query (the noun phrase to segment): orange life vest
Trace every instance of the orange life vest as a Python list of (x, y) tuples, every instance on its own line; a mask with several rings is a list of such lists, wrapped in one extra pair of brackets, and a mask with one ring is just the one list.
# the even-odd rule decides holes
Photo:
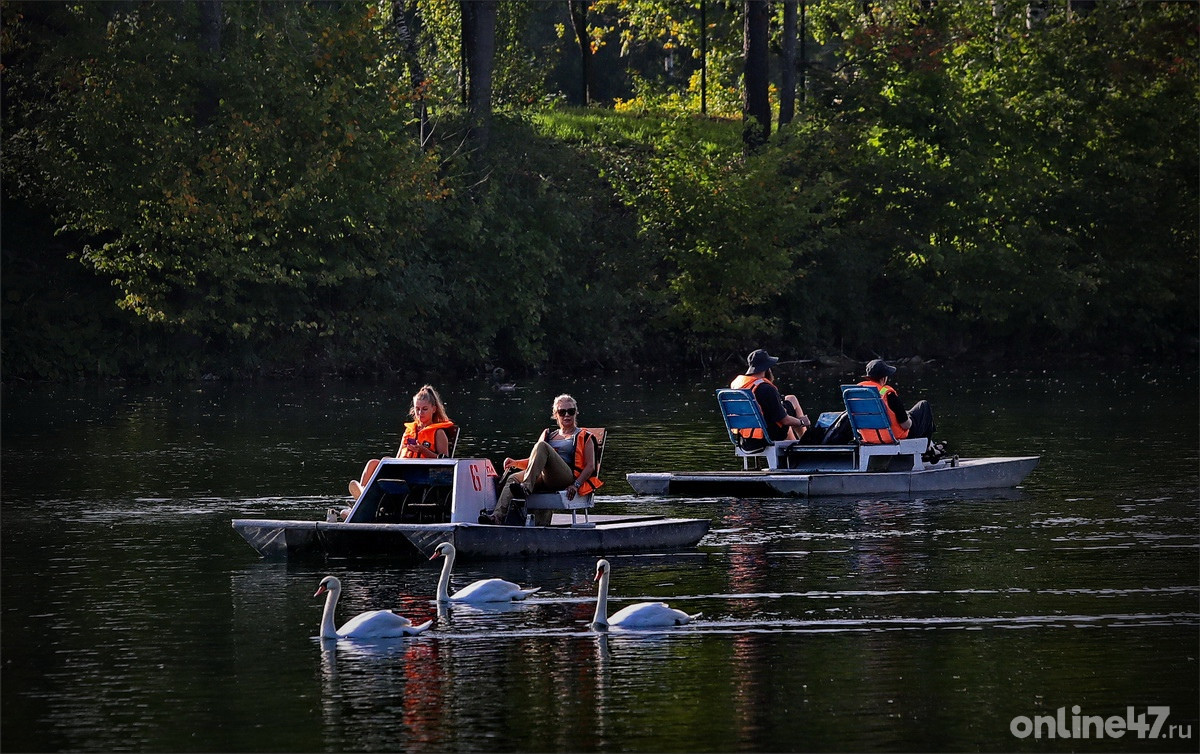
[[(594, 451), (594, 460), (596, 460), (595, 452), (599, 450), (598, 441), (592, 433), (585, 429), (580, 428), (575, 437), (572, 471), (577, 483), (585, 465), (585, 440), (593, 443)], [(594, 474), (588, 479), (579, 484), (579, 495), (586, 495), (593, 492), (605, 483)]]
[(745, 374), (741, 374), (734, 378), (730, 386), (733, 389), (748, 389), (753, 392), (760, 383), (769, 381), (764, 377), (757, 377)]
[[(898, 394), (896, 390), (889, 385), (884, 385), (872, 380), (866, 380), (859, 383), (859, 386), (878, 388), (881, 400), (889, 418), (892, 432), (897, 440), (905, 439), (908, 435), (908, 430), (902, 428), (888, 402), (889, 394)], [(879, 430), (861, 430), (859, 434), (862, 442), (868, 444), (879, 444), (890, 443), (889, 439)]]
[(449, 430), (455, 426), (452, 421), (431, 423), (417, 430), (415, 422), (405, 423), (405, 431), (402, 437), (401, 444), (400, 458), (420, 457), (412, 449), (408, 442), (409, 437), (415, 438), (417, 445), (436, 450), (436, 433), (440, 430)]
[[(764, 377), (757, 377), (745, 374), (740, 374), (732, 380), (730, 387), (733, 389), (743, 389), (750, 390), (753, 395), (757, 387), (764, 382), (770, 382)], [(735, 431), (742, 439), (763, 439), (763, 433), (761, 429), (757, 428), (742, 428)]]

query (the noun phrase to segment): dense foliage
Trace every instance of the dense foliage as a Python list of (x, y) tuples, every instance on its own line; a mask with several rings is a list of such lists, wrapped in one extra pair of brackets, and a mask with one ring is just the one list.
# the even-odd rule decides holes
[(855, 140), (846, 173), (863, 205), (855, 235), (888, 254), (878, 262), (890, 277), (873, 294), (906, 306), (879, 313), (887, 331), (972, 347), (987, 341), (1025, 348), (1044, 342), (1056, 347), (1124, 351), (1121, 340), (1165, 350), (1196, 334), (1197, 210), (1198, 205), (1196, 5), (1145, 3), (1100, 3), (1086, 16), (1052, 18), (1029, 29), (1023, 12), (996, 16), (962, 5), (922, 14), (914, 5), (854, 27), (851, 19), (830, 14), (819, 20), (825, 35), (839, 29), (857, 78), (845, 91), (838, 117), (849, 123)]
[[(495, 95), (497, 118), (486, 155), (467, 150), (456, 62), (455, 3), (425, 0), (403, 6), (414, 45), (399, 40), (391, 3), (220, 4), (219, 40), (205, 24), (202, 3), (3, 3), (3, 368), (6, 377), (404, 370), (665, 367), (736, 355), (761, 344), (789, 355), (1042, 355), (1056, 353), (1167, 357), (1196, 353), (1198, 168), (1197, 3), (1112, 2), (1030, 23), (1019, 4), (878, 2), (823, 0), (806, 4), (814, 54), (798, 118), (750, 157), (742, 157), (740, 122), (696, 116), (698, 20), (659, 0), (596, 3), (595, 50), (619, 46), (626, 56), (595, 56), (610, 67), (663, 53), (688, 62), (672, 79), (643, 68), (626, 72), (634, 94), (614, 109), (554, 107), (555, 93), (578, 86), (536, 62), (547, 51), (572, 49), (545, 29), (567, 25), (566, 5), (502, 3)], [(711, 114), (728, 105), (739, 3), (710, 2)]]

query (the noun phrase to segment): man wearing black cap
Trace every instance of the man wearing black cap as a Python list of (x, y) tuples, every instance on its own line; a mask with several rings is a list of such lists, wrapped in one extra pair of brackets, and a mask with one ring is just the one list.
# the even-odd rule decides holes
[(731, 383), (731, 389), (750, 389), (760, 406), (772, 440), (798, 440), (811, 424), (794, 394), (782, 397), (774, 384), (771, 369), (780, 359), (770, 356), (765, 350), (759, 349), (750, 353), (747, 358), (747, 372), (736, 377)]
[[(897, 370), (882, 359), (874, 359), (867, 364), (864, 379), (858, 385), (876, 388), (880, 393), (890, 418), (892, 432), (897, 440), (908, 438), (931, 438), (934, 430), (934, 423), (931, 406), (925, 399), (919, 401), (906, 411), (896, 390), (887, 383)], [(876, 444), (888, 441), (879, 430), (865, 430), (860, 433), (862, 442)]]

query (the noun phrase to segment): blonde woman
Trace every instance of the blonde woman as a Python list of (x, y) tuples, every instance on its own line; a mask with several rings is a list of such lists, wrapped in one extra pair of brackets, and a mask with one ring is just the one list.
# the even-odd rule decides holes
[[(483, 514), (480, 520), (485, 523), (502, 524), (508, 514), (514, 499), (522, 500), (534, 491), (555, 492), (565, 490), (568, 499), (574, 499), (575, 495), (589, 494), (604, 483), (596, 477), (596, 439), (589, 431), (579, 426), (578, 404), (572, 396), (563, 393), (552, 401), (551, 416), (557, 424), (543, 431), (527, 459), (505, 458), (504, 470), (519, 469), (500, 492), (496, 508), (490, 516)], [(535, 524), (548, 525), (554, 512), (547, 510), (536, 512)]]
[[(440, 458), (448, 456), (450, 452), (448, 431), (454, 428), (454, 424), (448, 417), (442, 400), (436, 390), (430, 385), (424, 385), (413, 397), (408, 415), (414, 420), (405, 424), (405, 429), (396, 457), (403, 458)], [(349, 493), (357, 500), (381, 460), (372, 458), (365, 466), (360, 479), (349, 481)]]

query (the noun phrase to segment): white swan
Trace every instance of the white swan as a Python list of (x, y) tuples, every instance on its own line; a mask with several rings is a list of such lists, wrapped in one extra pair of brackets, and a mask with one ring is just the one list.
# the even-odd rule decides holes
[(335, 628), (334, 616), (335, 608), (341, 592), (341, 584), (339, 579), (333, 576), (326, 576), (320, 583), (314, 597), (327, 593), (320, 629), (320, 639), (365, 639), (386, 638), (417, 635), (429, 629), (435, 622), (431, 620), (416, 626), (407, 618), (394, 613), (390, 610), (374, 610), (361, 613), (347, 622), (339, 629)]
[(457, 552), (451, 543), (445, 541), (437, 546), (431, 560), (441, 557), (445, 558), (437, 588), (437, 601), (442, 602), (450, 601), (463, 602), (505, 602), (524, 599), (535, 592), (539, 591), (540, 587), (525, 589), (514, 583), (497, 578), (478, 580), (451, 595), (449, 593), (449, 580)]
[(595, 579), (600, 582), (598, 592), (596, 607), (592, 625), (599, 628), (611, 626), (626, 628), (648, 628), (684, 625), (699, 617), (700, 613), (690, 615), (680, 610), (672, 608), (663, 602), (642, 602), (627, 606), (610, 617), (606, 617), (607, 611), (607, 596), (611, 567), (607, 560), (601, 559), (597, 562)]

